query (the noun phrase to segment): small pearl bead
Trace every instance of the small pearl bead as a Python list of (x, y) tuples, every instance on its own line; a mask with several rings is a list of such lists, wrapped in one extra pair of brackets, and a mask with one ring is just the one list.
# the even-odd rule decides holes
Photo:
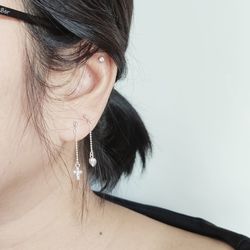
[(102, 56), (100, 57), (98, 58), (100, 59), (98, 59), (100, 63), (101, 63), (105, 62), (105, 58)]
[(97, 163), (97, 161), (94, 157), (90, 157), (89, 160), (90, 165), (93, 167), (95, 167)]

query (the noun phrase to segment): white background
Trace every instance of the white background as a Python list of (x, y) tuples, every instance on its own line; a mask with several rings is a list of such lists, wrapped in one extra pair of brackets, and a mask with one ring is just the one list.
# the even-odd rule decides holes
[(135, 14), (130, 46), (127, 54), (128, 58), (129, 73), (127, 79), (117, 84), (117, 88), (134, 106), (141, 115), (152, 137), (154, 148), (153, 158), (149, 158), (146, 172), (140, 176), (140, 165), (138, 160), (133, 175), (128, 179), (123, 179), (112, 194), (118, 196), (139, 202), (160, 206), (178, 212), (208, 220), (219, 226), (250, 236), (250, 14), (250, 1), (245, 0), (173, 0), (135, 0)]

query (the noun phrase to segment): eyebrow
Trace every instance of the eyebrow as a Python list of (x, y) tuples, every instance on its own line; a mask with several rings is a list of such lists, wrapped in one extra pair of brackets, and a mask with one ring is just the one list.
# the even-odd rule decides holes
[(2, 15), (18, 19), (30, 24), (41, 26), (51, 29), (55, 29), (51, 22), (44, 18), (37, 16), (32, 15), (28, 13), (23, 13), (25, 12), (20, 11), (7, 7), (0, 5), (0, 15)]

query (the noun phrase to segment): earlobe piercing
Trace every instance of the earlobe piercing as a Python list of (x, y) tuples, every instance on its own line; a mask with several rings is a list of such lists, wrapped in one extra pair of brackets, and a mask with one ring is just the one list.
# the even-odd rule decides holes
[(100, 63), (104, 63), (105, 62), (105, 58), (102, 56), (98, 58), (98, 59)]

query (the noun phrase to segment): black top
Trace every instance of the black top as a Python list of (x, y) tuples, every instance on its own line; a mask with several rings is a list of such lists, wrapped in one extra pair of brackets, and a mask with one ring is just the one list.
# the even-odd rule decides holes
[(144, 204), (128, 200), (108, 194), (103, 193), (94, 191), (97, 195), (107, 200), (125, 207), (147, 216), (151, 218), (172, 226), (176, 227), (202, 235), (217, 239), (223, 241), (231, 246), (237, 250), (250, 250), (250, 238), (241, 234), (219, 227), (212, 223), (201, 218), (191, 216), (179, 213), (163, 208), (146, 204)]

